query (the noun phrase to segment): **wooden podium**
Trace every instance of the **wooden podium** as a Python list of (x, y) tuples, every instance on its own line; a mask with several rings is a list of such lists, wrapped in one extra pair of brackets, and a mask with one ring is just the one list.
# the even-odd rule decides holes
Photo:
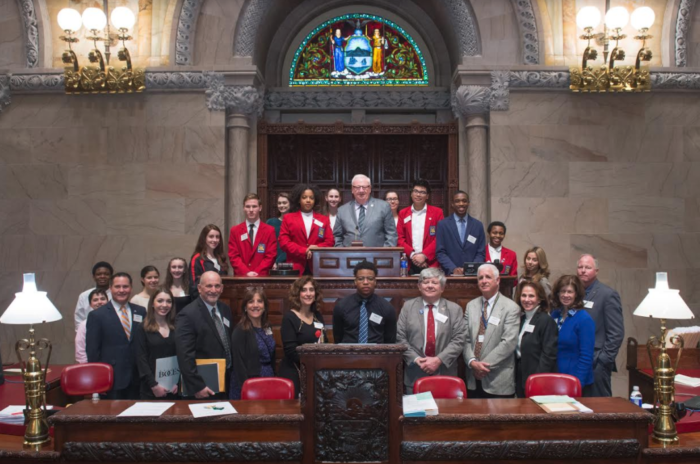
[(399, 247), (333, 247), (314, 250), (313, 255), (313, 276), (318, 277), (353, 277), (353, 267), (360, 262), (366, 260), (374, 263), (378, 270), (378, 277), (400, 277), (400, 261), (403, 248)]
[(296, 348), (300, 355), (301, 410), (304, 417), (302, 429), (303, 442), (303, 463), (308, 464), (323, 462), (328, 463), (365, 462), (399, 464), (400, 458), (401, 430), (399, 420), (402, 410), (403, 382), (403, 354), (407, 348), (404, 344), (388, 345), (328, 345), (309, 344)]

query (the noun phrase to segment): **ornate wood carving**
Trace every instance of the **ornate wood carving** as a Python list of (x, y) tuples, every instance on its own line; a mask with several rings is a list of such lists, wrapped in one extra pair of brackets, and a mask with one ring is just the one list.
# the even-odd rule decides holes
[(380, 122), (376, 122), (369, 124), (345, 124), (341, 122), (326, 124), (308, 124), (302, 121), (294, 124), (268, 123), (263, 120), (258, 123), (258, 133), (271, 135), (276, 134), (347, 134), (351, 135), (360, 134), (381, 134), (385, 135), (392, 134), (398, 135), (405, 134), (428, 134), (432, 135), (447, 134), (457, 134), (457, 128), (455, 124), (422, 124), (418, 123), (406, 124), (384, 124)]
[[(89, 415), (81, 416), (59, 415), (55, 415), (48, 418), (50, 425), (77, 423), (94, 423), (98, 424), (117, 423), (123, 424), (134, 423), (186, 423), (201, 424), (202, 421), (191, 416), (180, 415), (174, 416), (165, 415), (157, 417), (119, 417), (115, 415)], [(208, 418), (206, 422), (243, 423), (260, 423), (262, 422), (271, 424), (278, 423), (303, 422), (303, 415), (299, 414), (268, 414), (264, 415), (244, 414), (235, 414), (231, 415)]]
[(620, 440), (584, 440), (496, 441), (446, 442), (402, 442), (401, 459), (408, 461), (451, 461), (484, 460), (504, 461), (509, 460), (540, 460), (553, 459), (559, 462), (568, 459), (585, 459), (589, 460), (602, 459), (631, 458), (638, 456), (640, 449), (640, 443), (633, 439), (624, 439)]
[(70, 462), (91, 462), (100, 461), (123, 462), (195, 462), (270, 461), (299, 461), (302, 456), (302, 442), (238, 442), (216, 443), (149, 443), (127, 442), (118, 443), (112, 442), (67, 442), (61, 454), (62, 460)]
[(315, 457), (317, 461), (334, 461), (341, 460), (346, 462), (387, 461), (389, 453), (389, 378), (385, 371), (378, 369), (330, 370), (319, 370), (315, 374), (315, 402), (316, 406), (315, 429), (316, 434)]
[(362, 355), (376, 355), (403, 354), (408, 348), (406, 344), (368, 345), (334, 345), (306, 344), (295, 348), (299, 354), (314, 353), (323, 353), (330, 356), (345, 355), (351, 356)]
[[(420, 423), (433, 422), (444, 424), (487, 423), (508, 422), (525, 422), (529, 423), (536, 422), (575, 422), (580, 423), (584, 422), (637, 421), (652, 423), (654, 416), (649, 413), (641, 412), (639, 413), (601, 413), (579, 414), (548, 414), (536, 415), (514, 414), (453, 414), (441, 416), (429, 416), (419, 419)], [(401, 420), (411, 423), (418, 423), (416, 418), (407, 418), (402, 416)]]
[(50, 451), (42, 451), (38, 452), (30, 451), (8, 451), (0, 449), (0, 462), (6, 463), (7, 462), (16, 462), (14, 461), (43, 463), (50, 462), (59, 462), (61, 459), (61, 453)]

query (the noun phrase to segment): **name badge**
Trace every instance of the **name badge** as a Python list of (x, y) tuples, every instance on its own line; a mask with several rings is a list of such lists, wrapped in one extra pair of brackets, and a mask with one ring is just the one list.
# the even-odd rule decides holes
[(406, 223), (410, 222), (412, 218), (411, 216), (406, 216), (408, 217), (404, 218), (404, 223)]
[(318, 329), (323, 329), (324, 327), (322, 323), (317, 321), (314, 322), (314, 327)]
[(431, 225), (429, 229), (429, 235), (431, 236), (435, 236), (436, 234), (436, 227), (435, 225)]
[(377, 314), (373, 312), (369, 318), (369, 320), (377, 324), (380, 324), (383, 318)]
[(135, 322), (139, 322), (139, 323), (143, 321), (143, 316), (142, 316), (138, 314), (134, 314), (133, 317), (133, 321)]
[(594, 305), (594, 301), (584, 300), (584, 307), (589, 309), (593, 308)]
[(491, 317), (489, 320), (489, 324), (496, 325), (498, 325), (500, 322), (500, 318), (496, 317)]
[(260, 243), (257, 248), (257, 253), (265, 253), (266, 248), (264, 243)]
[(473, 236), (468, 234), (467, 241), (473, 244), (475, 244), (477, 239)]
[(318, 237), (320, 238), (324, 238), (325, 233), (325, 229), (324, 227), (320, 227), (318, 230)]
[(511, 266), (510, 265), (506, 265), (504, 270), (504, 274), (510, 274), (511, 268)]
[(223, 317), (222, 320), (223, 320), (223, 324), (228, 328), (230, 327), (230, 322), (227, 318)]
[(535, 326), (531, 324), (526, 324), (524, 327), (524, 332), (532, 333), (534, 330)]
[(314, 224), (320, 227), (324, 226), (322, 225), (324, 224), (320, 221), (316, 219), (313, 220)]
[(265, 331), (266, 335), (272, 335), (273, 333), (271, 328), (269, 326)]
[(245, 233), (241, 235), (240, 240), (243, 241), (247, 241), (248, 239), (248, 235), (249, 234)]
[(476, 340), (480, 343), (483, 343), (484, 341), (484, 335), (478, 335), (478, 340)]
[(439, 313), (434, 313), (434, 317), (440, 322), (443, 323), (447, 322), (448, 318), (446, 315)]

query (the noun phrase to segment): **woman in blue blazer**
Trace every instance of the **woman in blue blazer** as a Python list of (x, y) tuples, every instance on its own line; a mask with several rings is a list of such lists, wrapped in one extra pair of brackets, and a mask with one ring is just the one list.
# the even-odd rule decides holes
[(593, 359), (595, 339), (595, 323), (588, 313), (584, 309), (585, 290), (582, 283), (576, 275), (564, 275), (557, 280), (552, 290), (552, 307), (557, 308), (551, 313), (559, 329), (557, 362), (559, 372), (577, 377), (583, 389), (583, 396), (590, 396), (593, 380)]

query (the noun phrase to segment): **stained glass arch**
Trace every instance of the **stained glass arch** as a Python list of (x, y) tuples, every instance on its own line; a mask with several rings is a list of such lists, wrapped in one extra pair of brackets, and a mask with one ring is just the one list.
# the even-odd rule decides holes
[(425, 58), (415, 40), (405, 29), (393, 22), (378, 15), (356, 13), (337, 16), (318, 25), (303, 40), (295, 52), (289, 72), (289, 86), (294, 87), (323, 86), (427, 86), (429, 82), (428, 69)]

